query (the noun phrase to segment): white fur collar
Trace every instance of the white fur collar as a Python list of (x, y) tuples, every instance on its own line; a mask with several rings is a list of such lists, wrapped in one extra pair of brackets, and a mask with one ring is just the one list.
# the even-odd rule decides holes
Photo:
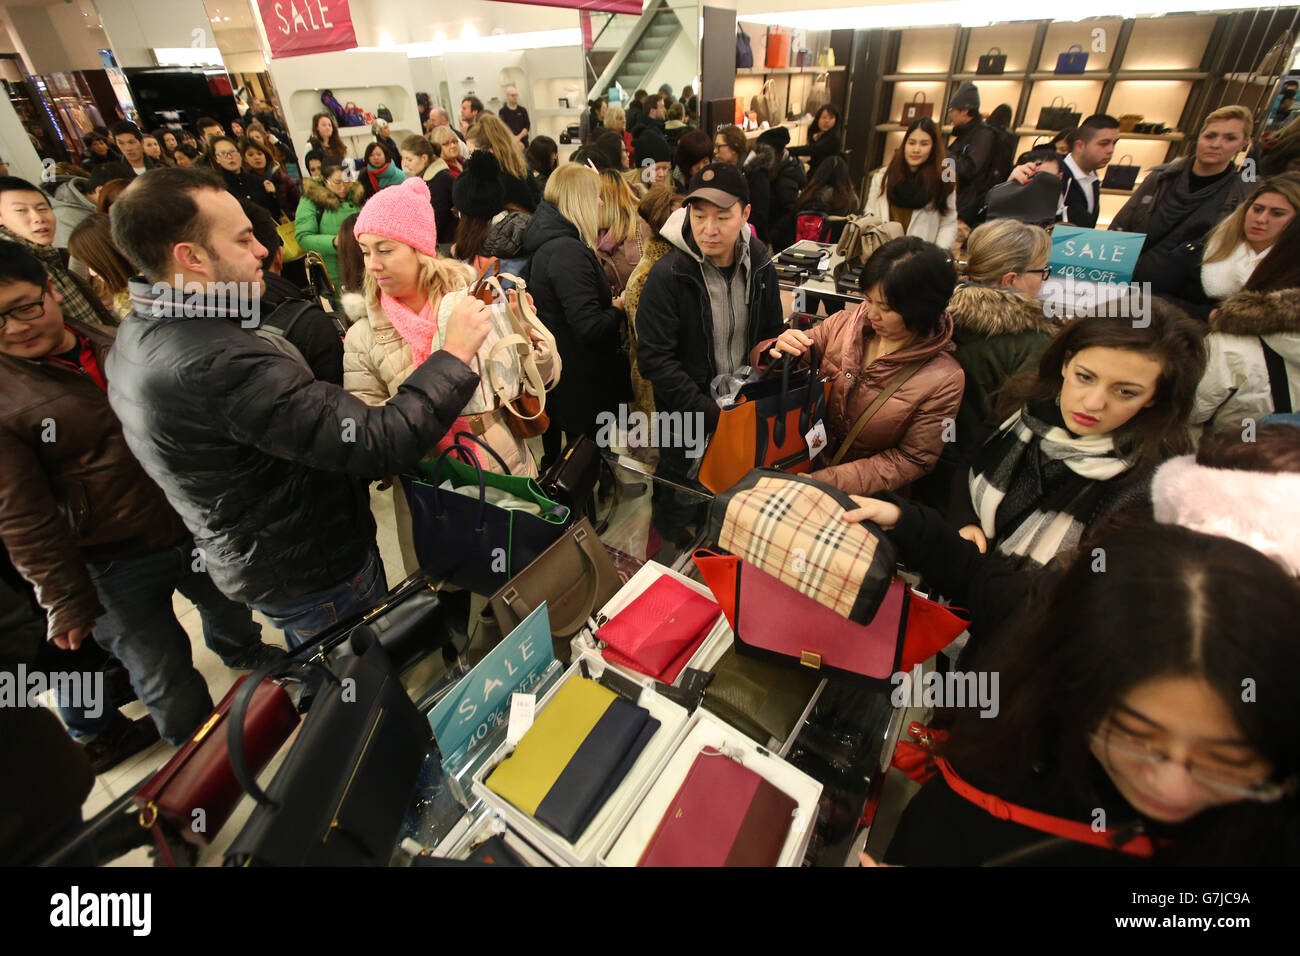
[(1292, 575), (1300, 578), (1300, 473), (1269, 473), (1211, 468), (1197, 464), (1193, 455), (1171, 458), (1155, 471), (1152, 486), (1154, 517), (1158, 522), (1177, 525), (1199, 532), (1235, 539), (1257, 550), (1281, 564)]

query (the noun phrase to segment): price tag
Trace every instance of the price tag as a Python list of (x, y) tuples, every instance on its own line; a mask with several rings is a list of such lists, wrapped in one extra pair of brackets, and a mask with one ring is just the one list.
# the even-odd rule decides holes
[(535, 716), (536, 696), (530, 693), (514, 693), (511, 698), (510, 716), (507, 732), (507, 745), (513, 747), (518, 744), (532, 724)]
[(815, 458), (827, 444), (827, 439), (824, 422), (819, 420), (806, 434), (805, 438), (808, 446), (810, 458)]

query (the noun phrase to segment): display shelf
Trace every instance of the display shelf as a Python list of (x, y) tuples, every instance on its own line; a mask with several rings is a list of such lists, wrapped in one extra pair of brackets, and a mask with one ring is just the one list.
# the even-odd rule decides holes
[[(1144, 134), (1125, 132), (1119, 134), (1118, 139), (1143, 140), (1161, 140), (1169, 142), (1182, 142), (1185, 138), (1185, 134), (1179, 131), (1174, 131), (1169, 133), (1159, 134)], [(1032, 128), (1016, 128), (1015, 133), (1020, 136), (1055, 136), (1060, 130), (1043, 130)]]
[(941, 73), (897, 73), (886, 75), (881, 79), (885, 82), (944, 82), (953, 78), (951, 74)]
[(1101, 188), (1100, 194), (1107, 196), (1117, 196), (1130, 197), (1136, 192), (1137, 188), (1141, 183), (1137, 182), (1133, 189), (1128, 190), (1109, 188)]
[(815, 67), (762, 68), (758, 67), (746, 68), (736, 68), (736, 76), (787, 75), (814, 74), (843, 72), (847, 68), (844, 66), (822, 66)]
[(530, 111), (530, 115), (545, 116), (579, 116), (585, 111), (581, 107), (561, 108), (536, 108)]
[[(883, 123), (876, 125), (875, 130), (883, 132), (904, 132), (908, 127), (904, 125), (896, 123)], [(940, 130), (945, 133), (951, 133), (954, 127), (950, 124), (944, 124), (940, 126)]]

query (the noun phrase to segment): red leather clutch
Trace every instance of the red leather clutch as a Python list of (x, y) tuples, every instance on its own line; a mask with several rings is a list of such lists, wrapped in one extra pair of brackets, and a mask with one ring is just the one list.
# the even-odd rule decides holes
[[(159, 818), (168, 822), (187, 842), (205, 846), (229, 817), (244, 792), (231, 767), (225, 722), (238, 689), (248, 676), (240, 677), (206, 720), (168, 762), (135, 794), (134, 801), (141, 808), (140, 825), (154, 829)], [(300, 717), (286, 691), (276, 683), (264, 679), (254, 693), (245, 719), (244, 738), (249, 764), (255, 772), (264, 767), (296, 727)]]
[(669, 683), (673, 681), (718, 619), (721, 611), (718, 604), (666, 574), (655, 580), (646, 590), (596, 632), (596, 637), (606, 644), (604, 655), (606, 659)]
[(728, 866), (767, 867), (776, 866), (792, 824), (797, 802), (758, 774), (712, 748), (704, 748), (697, 757), (637, 865), (644, 867), (713, 867)]

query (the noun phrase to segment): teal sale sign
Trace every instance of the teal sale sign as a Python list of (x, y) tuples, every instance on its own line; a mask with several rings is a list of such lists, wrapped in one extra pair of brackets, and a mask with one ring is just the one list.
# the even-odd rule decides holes
[(543, 603), (523, 620), (513, 631), (461, 680), (454, 690), (431, 711), (429, 721), (446, 769), (455, 766), (492, 730), (507, 719), (512, 693), (528, 693), (538, 684), (554, 657), (547, 605)]
[(1052, 278), (1070, 278), (1078, 282), (1093, 282), (1107, 284), (1125, 284), (1129, 283), (1146, 238), (1145, 234), (1090, 229), (1060, 224), (1053, 228), (1051, 252), (1049, 262)]

